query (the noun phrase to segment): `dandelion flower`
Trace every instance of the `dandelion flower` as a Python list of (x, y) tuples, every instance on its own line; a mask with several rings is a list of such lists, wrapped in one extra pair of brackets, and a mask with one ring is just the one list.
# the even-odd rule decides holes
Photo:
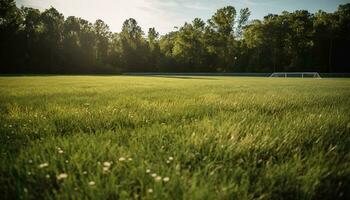
[(171, 161), (174, 159), (171, 155), (168, 159)]
[(128, 158), (129, 161), (132, 161), (132, 158)]
[(156, 176), (155, 178), (155, 182), (156, 181), (158, 182), (162, 180), (162, 177), (160, 176)]
[(59, 180), (64, 179), (68, 177), (68, 174), (64, 173), (62, 173), (58, 175), (57, 178)]
[(165, 182), (167, 182), (171, 179), (168, 177), (164, 177), (163, 180)]
[(148, 191), (147, 189), (148, 193), (153, 193), (153, 189), (148, 189)]
[(60, 154), (63, 154), (63, 150), (59, 149), (61, 150), (58, 150), (59, 155)]
[(88, 183), (90, 186), (94, 186), (95, 184), (95, 182), (93, 181), (91, 181)]
[(151, 171), (152, 170), (148, 169), (147, 168), (146, 173), (150, 173)]
[(158, 175), (156, 173), (152, 173), (151, 175), (152, 177), (156, 177)]
[(119, 160), (120, 161), (125, 161), (125, 158), (124, 157), (120, 157)]

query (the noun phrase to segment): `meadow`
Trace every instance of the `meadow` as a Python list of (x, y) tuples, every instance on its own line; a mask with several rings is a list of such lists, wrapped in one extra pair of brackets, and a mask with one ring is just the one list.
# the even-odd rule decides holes
[(350, 79), (327, 79), (273, 78), (181, 76), (26, 76), (22, 77), (0, 77), (0, 188), (2, 199), (350, 199)]

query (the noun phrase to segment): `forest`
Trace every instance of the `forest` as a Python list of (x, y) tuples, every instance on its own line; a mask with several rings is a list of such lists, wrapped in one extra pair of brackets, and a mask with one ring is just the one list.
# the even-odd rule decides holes
[(276, 72), (307, 71), (341, 73), (350, 72), (350, 60), (348, 56), (350, 51), (350, 4), (340, 5), (337, 10), (331, 13), (320, 10), (314, 13), (304, 10), (297, 10), (293, 12), (285, 11), (279, 14), (267, 14), (262, 20), (250, 20), (250, 12), (249, 8), (238, 10), (233, 6), (227, 6), (217, 10), (210, 19), (206, 20), (196, 18), (180, 27), (175, 27), (173, 31), (161, 36), (154, 27), (143, 31), (134, 18), (126, 19), (120, 33), (113, 33), (105, 22), (99, 19), (92, 23), (79, 17), (71, 16), (66, 17), (53, 7), (41, 11), (37, 9), (28, 7), (18, 7), (14, 0), (0, 0), (0, 73), (5, 74), (30, 73), (47, 74), (121, 73), (126, 72)]

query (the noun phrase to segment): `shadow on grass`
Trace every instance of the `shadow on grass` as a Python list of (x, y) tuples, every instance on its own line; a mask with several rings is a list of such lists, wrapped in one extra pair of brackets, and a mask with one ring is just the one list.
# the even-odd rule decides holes
[(194, 79), (209, 80), (219, 80), (216, 78), (201, 77), (185, 76), (174, 76), (158, 75), (145, 75), (145, 77), (150, 77), (165, 78), (180, 79)]
[(163, 78), (182, 79), (191, 79), (210, 80), (218, 80), (217, 78), (205, 77), (200, 77), (201, 75), (195, 76), (197, 75), (192, 76), (188, 75), (178, 76), (180, 75), (162, 75), (142, 74), (0, 74), (0, 77), (51, 77), (70, 76), (72, 77), (77, 76), (99, 76), (104, 77), (104, 76), (108, 77), (115, 76), (131, 76), (150, 77)]

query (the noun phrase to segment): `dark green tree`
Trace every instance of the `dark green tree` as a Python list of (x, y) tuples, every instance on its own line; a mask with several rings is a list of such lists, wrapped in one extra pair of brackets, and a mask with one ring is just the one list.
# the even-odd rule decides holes
[(111, 35), (111, 33), (107, 24), (105, 24), (102, 20), (98, 19), (94, 24), (94, 27), (96, 39), (96, 60), (98, 61), (99, 65), (103, 65), (102, 66), (107, 64), (108, 52), (109, 46), (109, 42)]
[(46, 72), (57, 72), (56, 67), (60, 67), (60, 60), (59, 62), (60, 56), (61, 44), (63, 37), (62, 37), (64, 21), (64, 16), (55, 9), (56, 8), (51, 7), (43, 12), (41, 15), (41, 20), (43, 25), (43, 29), (41, 37), (43, 44), (42, 48), (45, 50), (45, 56), (43, 56), (43, 62), (48, 68)]
[(149, 28), (147, 39), (148, 44), (149, 48), (149, 56), (148, 60), (149, 60), (148, 64), (150, 68), (150, 71), (157, 71), (159, 70), (160, 54), (159, 37), (159, 33), (154, 29), (156, 28)]
[(147, 67), (143, 64), (147, 63), (147, 44), (143, 36), (143, 32), (140, 26), (138, 25), (136, 19), (130, 18), (123, 23), (122, 31), (120, 34), (120, 38), (122, 50), (122, 56), (121, 56), (123, 63), (123, 67), (125, 71), (145, 71)]
[[(218, 10), (208, 21), (211, 30), (207, 30), (208, 34), (206, 35), (211, 38), (210, 47), (210, 51), (214, 53), (217, 57), (216, 61), (218, 66), (220, 66), (219, 71), (230, 71), (234, 70), (234, 65), (236, 61), (237, 55), (236, 49), (235, 32), (236, 14), (237, 16), (236, 9), (232, 6), (228, 6)], [(244, 18), (238, 20), (239, 22), (239, 26), (242, 26), (246, 22), (249, 15), (249, 10), (242, 10), (242, 17)]]
[[(22, 72), (22, 66), (26, 63), (23, 63), (23, 59), (18, 59), (18, 56), (23, 55), (23, 53), (19, 45), (23, 44), (20, 35), (20, 26), (22, 25), (23, 21), (21, 10), (17, 8), (14, 0), (0, 0), (0, 42), (1, 46), (0, 53), (0, 57), (1, 63), (0, 72), (9, 72), (13, 73), (17, 71)], [(12, 64), (12, 68), (8, 67)]]

